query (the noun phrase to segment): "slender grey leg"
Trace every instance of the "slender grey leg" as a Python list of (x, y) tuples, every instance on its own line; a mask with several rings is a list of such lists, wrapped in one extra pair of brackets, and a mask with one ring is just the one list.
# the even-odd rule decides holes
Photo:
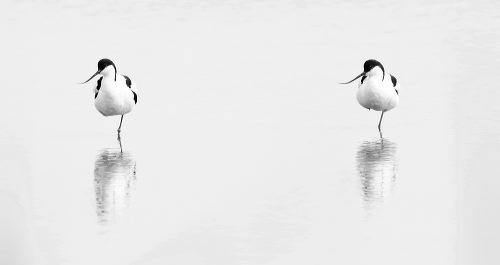
[(384, 112), (385, 111), (382, 111), (378, 126), (378, 129), (381, 134), (381, 123), (383, 118)]
[(123, 118), (124, 115), (121, 116), (120, 124), (118, 130), (117, 131), (119, 135), (121, 131), (121, 129)]
[(119, 143), (120, 149), (120, 153), (123, 153), (122, 145), (121, 140), (120, 134), (118, 134), (118, 138), (117, 139)]

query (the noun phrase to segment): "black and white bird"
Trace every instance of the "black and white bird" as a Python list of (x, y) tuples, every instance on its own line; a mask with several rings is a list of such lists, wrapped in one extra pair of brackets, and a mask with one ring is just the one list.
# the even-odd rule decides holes
[(94, 91), (94, 104), (97, 110), (104, 116), (110, 116), (121, 115), (120, 124), (117, 130), (118, 132), (118, 136), (120, 136), (121, 128), (124, 115), (132, 111), (137, 101), (137, 90), (135, 85), (128, 76), (118, 74), (115, 64), (110, 59), (101, 59), (98, 63), (98, 69), (96, 73), (91, 76), (88, 80), (82, 83), (83, 84), (88, 82), (98, 75), (102, 75), (97, 81)]
[(399, 102), (399, 86), (397, 78), (385, 71), (384, 66), (377, 60), (370, 59), (370, 60), (365, 61), (363, 68), (364, 68), (363, 72), (350, 81), (342, 84), (348, 84), (361, 77), (358, 85), (358, 89), (356, 97), (360, 105), (369, 110), (381, 111), (381, 114), (378, 126), (379, 131), (381, 135), (381, 124), (384, 113), (396, 107)]

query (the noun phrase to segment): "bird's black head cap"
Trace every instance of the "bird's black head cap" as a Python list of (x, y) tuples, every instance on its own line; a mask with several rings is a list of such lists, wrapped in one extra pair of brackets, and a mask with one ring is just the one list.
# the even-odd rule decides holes
[(111, 65), (112, 65), (115, 71), (115, 76), (114, 80), (116, 81), (117, 74), (117, 70), (115, 64), (109, 59), (105, 59), (107, 58), (99, 60), (98, 65), (98, 70), (86, 81), (80, 84), (84, 84), (88, 82), (96, 76), (100, 74), (105, 68)]
[(372, 59), (368, 59), (370, 60), (365, 61), (364, 66), (363, 65), (364, 69), (363, 72), (350, 81), (349, 82), (341, 83), (339, 84), (348, 84), (356, 80), (361, 77), (363, 77), (361, 80), (361, 85), (366, 77), (366, 74), (374, 68), (374, 67), (379, 66), (383, 72), (382, 82), (384, 80), (385, 72), (385, 70), (381, 63), (379, 61)]
[(385, 70), (382, 64), (378, 61), (373, 59), (368, 59), (370, 60), (365, 61), (364, 66), (363, 65), (365, 74), (366, 73), (370, 71), (375, 67), (378, 66), (382, 69), (383, 73), (383, 79), (381, 80), (384, 80), (385, 72)]
[(117, 70), (115, 64), (109, 59), (106, 58), (99, 60), (98, 65), (98, 70), (99, 72), (103, 70), (108, 66), (112, 65), (114, 67), (115, 71), (115, 80), (116, 82), (116, 78)]
[(98, 66), (98, 70), (100, 71), (104, 70), (107, 66), (111, 65), (115, 65), (114, 64), (110, 59), (105, 58), (100, 60), (99, 59)]

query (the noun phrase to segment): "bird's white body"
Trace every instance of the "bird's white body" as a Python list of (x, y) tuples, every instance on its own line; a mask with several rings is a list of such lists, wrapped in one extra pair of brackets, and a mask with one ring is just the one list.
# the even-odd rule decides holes
[(134, 99), (134, 92), (137, 94), (135, 84), (131, 81), (131, 87), (128, 87), (126, 78), (120, 74), (116, 74), (116, 82), (114, 79), (114, 71), (107, 71), (112, 69), (110, 66), (100, 73), (104, 75), (100, 81), (100, 87), (98, 82), (94, 90), (95, 97), (94, 104), (97, 110), (104, 116), (123, 115), (131, 112), (136, 102)]
[(373, 110), (386, 112), (392, 109), (398, 105), (399, 101), (398, 91), (399, 83), (394, 86), (390, 74), (386, 72), (382, 82), (383, 70), (377, 66), (372, 69), (366, 74), (366, 78), (359, 79), (357, 95), (356, 96), (359, 104), (365, 108)]

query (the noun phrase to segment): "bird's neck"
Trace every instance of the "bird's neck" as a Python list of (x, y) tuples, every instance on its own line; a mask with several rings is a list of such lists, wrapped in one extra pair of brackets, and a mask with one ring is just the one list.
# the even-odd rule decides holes
[(103, 75), (104, 78), (107, 79), (113, 79), (114, 80), (115, 75), (114, 71), (113, 73)]
[(367, 73), (367, 76), (370, 77), (375, 77), (379, 76), (382, 77), (383, 73), (382, 69), (381, 68), (377, 66), (378, 67), (375, 67)]
[(115, 67), (111, 65), (111, 66), (106, 67), (101, 73), (106, 79), (109, 78), (114, 80), (117, 73)]

